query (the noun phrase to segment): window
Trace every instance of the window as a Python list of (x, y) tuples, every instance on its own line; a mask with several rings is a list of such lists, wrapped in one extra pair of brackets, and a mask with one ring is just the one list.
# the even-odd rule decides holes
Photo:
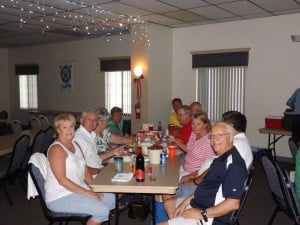
[(222, 114), (227, 111), (231, 110), (235, 110), (244, 113), (245, 95), (245, 77), (246, 67), (214, 67), (210, 68), (198, 68), (197, 94), (197, 98), (201, 103), (204, 109), (207, 113), (211, 121), (214, 122), (221, 120)]
[(107, 109), (110, 110), (112, 107), (117, 106), (122, 108), (123, 109), (123, 113), (126, 114), (130, 115), (131, 113), (131, 72), (129, 71), (115, 71), (113, 72), (105, 72), (105, 104)]
[(245, 75), (249, 57), (249, 49), (232, 49), (224, 51), (219, 52), (215, 51), (207, 52), (198, 52), (192, 53), (192, 67), (197, 69), (197, 100), (200, 101), (204, 109), (207, 113), (211, 121), (214, 122), (221, 120), (222, 114), (227, 111), (234, 110), (244, 113), (245, 97)]
[(20, 75), (18, 76), (19, 80), (19, 84), (20, 104), (20, 109), (38, 109), (38, 99), (37, 80), (37, 75)]

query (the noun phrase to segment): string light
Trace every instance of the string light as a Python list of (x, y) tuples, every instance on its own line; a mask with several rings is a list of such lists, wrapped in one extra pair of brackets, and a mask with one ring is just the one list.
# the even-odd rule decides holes
[[(27, 0), (10, 0), (5, 3), (1, 2), (0, 9), (0, 14), (2, 8), (9, 8), (13, 7), (15, 10), (19, 10), (19, 28), (22, 29), (25, 24), (30, 24), (32, 20), (33, 14), (35, 19), (39, 19), (40, 24), (42, 24), (41, 28), (41, 32), (51, 31), (54, 27), (49, 25), (48, 21), (54, 22), (59, 19), (55, 18), (57, 17), (65, 20), (63, 22), (71, 31), (76, 32), (84, 31), (86, 39), (88, 36), (93, 37), (102, 36), (109, 43), (111, 35), (119, 35), (119, 41), (123, 40), (122, 35), (131, 33), (133, 43), (138, 44), (145, 42), (148, 47), (150, 45), (150, 41), (148, 37), (148, 24), (143, 20), (139, 18), (115, 13), (111, 11), (102, 9), (100, 6), (96, 6), (89, 1), (83, 2), (69, 0), (55, 1), (52, 6), (52, 1), (50, 1), (38, 0), (33, 1)], [(72, 10), (77, 6), (82, 9), (77, 12)]]

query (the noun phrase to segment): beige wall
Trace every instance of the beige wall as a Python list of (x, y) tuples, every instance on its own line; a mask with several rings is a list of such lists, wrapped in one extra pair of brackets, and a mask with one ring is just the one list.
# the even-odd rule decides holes
[[(14, 72), (14, 64), (31, 63), (35, 63), (39, 64), (40, 73), (38, 79), (39, 105), (39, 109), (44, 109), (74, 111), (81, 111), (88, 107), (97, 107), (105, 105), (104, 92), (104, 74), (100, 72), (100, 67), (99, 58), (107, 57), (130, 56), (130, 40), (129, 35), (125, 35), (122, 41), (119, 41), (119, 38), (112, 38), (110, 43), (103, 39), (95, 39), (54, 44), (12, 49), (9, 50), (9, 57), (10, 61), (9, 70), (11, 87), (10, 92), (12, 100), (12, 117), (21, 118), (25, 123), (28, 118), (28, 112), (19, 112), (18, 93), (15, 91), (19, 89), (16, 76), (11, 76)], [(73, 75), (74, 75), (72, 92), (61, 92), (59, 81), (59, 64), (73, 61)]]
[[(248, 121), (248, 126), (247, 133), (252, 146), (266, 147), (267, 143), (267, 135), (258, 133), (258, 129), (264, 126), (264, 119), (266, 115), (283, 115), (284, 110), (287, 108), (286, 103), (287, 99), (300, 84), (299, 66), (300, 52), (300, 43), (296, 43), (292, 42), (290, 36), (293, 34), (300, 34), (300, 14), (292, 14), (288, 15), (232, 22), (185, 28), (174, 29), (173, 42), (173, 69), (172, 96), (182, 96), (185, 103), (189, 103), (195, 99), (195, 77), (196, 71), (191, 68), (191, 51), (199, 51), (238, 48), (250, 48), (249, 60), (249, 64), (246, 76), (246, 104), (245, 111)], [(286, 137), (278, 142), (278, 154), (284, 156), (290, 156)]]

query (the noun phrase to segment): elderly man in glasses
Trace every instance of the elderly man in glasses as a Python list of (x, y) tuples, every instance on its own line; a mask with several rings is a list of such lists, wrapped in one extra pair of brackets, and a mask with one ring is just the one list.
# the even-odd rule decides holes
[(230, 224), (231, 212), (239, 208), (240, 201), (244, 188), (244, 183), (248, 175), (248, 171), (246, 167), (245, 162), (242, 158), (239, 153), (233, 145), (233, 128), (229, 124), (223, 123), (218, 123), (213, 126), (211, 133), (211, 144), (217, 156), (213, 161), (206, 175), (201, 183), (197, 187), (193, 194), (186, 198), (178, 198), (176, 204), (177, 208), (173, 212), (169, 211), (168, 213), (170, 220), (158, 224), (161, 225), (182, 225), (180, 224), (195, 225), (203, 224), (212, 225), (223, 225)]

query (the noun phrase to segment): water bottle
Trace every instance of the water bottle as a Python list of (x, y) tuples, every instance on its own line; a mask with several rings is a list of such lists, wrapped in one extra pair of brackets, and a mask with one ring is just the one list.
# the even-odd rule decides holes
[(136, 165), (136, 170), (135, 175), (137, 183), (138, 182), (143, 182), (145, 178), (144, 161), (144, 157), (142, 153), (142, 148), (140, 147), (137, 148)]
[(162, 131), (162, 122), (160, 121), (158, 121), (158, 131)]

